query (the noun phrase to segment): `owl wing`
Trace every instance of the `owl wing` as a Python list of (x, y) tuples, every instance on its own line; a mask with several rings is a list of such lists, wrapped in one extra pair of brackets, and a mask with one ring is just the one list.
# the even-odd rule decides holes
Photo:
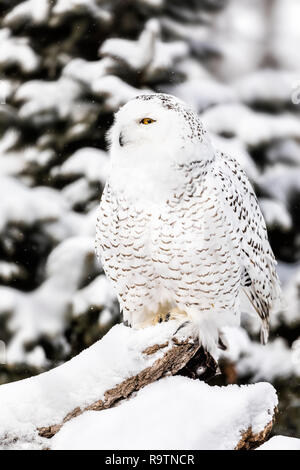
[(264, 345), (268, 340), (269, 323), (269, 315), (270, 311), (280, 297), (280, 284), (275, 268), (276, 262), (268, 240), (266, 225), (253, 189), (245, 173), (235, 160), (217, 151), (215, 163), (214, 175), (219, 181), (220, 197), (225, 207), (225, 211), (232, 223), (240, 239), (242, 267), (241, 284), (246, 295), (262, 321), (261, 336), (261, 341)]

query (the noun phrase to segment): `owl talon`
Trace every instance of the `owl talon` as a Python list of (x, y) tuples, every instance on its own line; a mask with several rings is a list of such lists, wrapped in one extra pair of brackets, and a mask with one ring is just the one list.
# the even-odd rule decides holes
[(171, 315), (168, 311), (168, 313), (158, 314), (155, 318), (154, 324), (156, 323), (160, 323), (169, 321), (171, 317)]

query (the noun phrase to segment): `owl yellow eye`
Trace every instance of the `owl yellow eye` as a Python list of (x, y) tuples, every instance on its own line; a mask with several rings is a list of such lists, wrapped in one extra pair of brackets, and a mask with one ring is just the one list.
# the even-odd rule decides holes
[(142, 119), (141, 119), (140, 123), (143, 124), (147, 125), (148, 124), (152, 124), (150, 123), (156, 122), (156, 121), (150, 118), (144, 118)]

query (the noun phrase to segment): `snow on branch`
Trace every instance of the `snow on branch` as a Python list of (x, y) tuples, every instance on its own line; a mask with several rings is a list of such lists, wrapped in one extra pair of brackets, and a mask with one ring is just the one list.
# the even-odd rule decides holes
[(101, 56), (113, 58), (119, 61), (130, 69), (142, 71), (146, 79), (149, 80), (159, 75), (162, 71), (166, 71), (174, 66), (178, 61), (186, 56), (188, 52), (188, 45), (182, 41), (164, 42), (160, 40), (160, 25), (157, 20), (151, 19), (145, 24), (145, 28), (137, 40), (132, 40), (116, 38), (108, 38), (101, 46), (99, 52)]
[[(68, 434), (76, 433), (77, 419), (92, 419), (91, 428), (99, 425), (98, 418), (106, 415), (95, 413), (101, 409), (114, 414), (114, 419), (121, 419), (128, 406), (133, 407), (131, 423), (141, 420), (149, 421), (150, 414), (156, 416), (156, 426), (160, 423), (169, 430), (161, 435), (161, 443), (149, 440), (149, 445), (171, 448), (185, 443), (180, 432), (177, 439), (172, 428), (186, 427), (186, 423), (197, 423), (194, 439), (186, 438), (188, 447), (192, 441), (195, 449), (208, 445), (214, 448), (250, 448), (262, 443), (271, 428), (277, 401), (276, 392), (271, 385), (262, 383), (249, 386), (211, 387), (204, 383), (186, 377), (162, 378), (182, 371), (186, 374), (189, 368), (184, 366), (192, 363), (192, 358), (202, 353), (200, 346), (189, 338), (174, 336), (177, 324), (171, 321), (141, 330), (136, 330), (120, 325), (113, 327), (102, 339), (70, 361), (50, 371), (28, 379), (4, 385), (0, 389), (0, 445), (4, 448), (44, 448), (59, 447), (60, 438), (68, 440)], [(144, 440), (151, 435), (155, 436), (153, 418), (140, 435), (141, 442), (134, 440), (131, 445), (145, 445)], [(93, 443), (88, 437), (88, 443), (83, 441), (77, 446), (99, 448), (103, 445), (99, 436), (98, 443)], [(206, 430), (209, 421), (211, 443), (205, 442)], [(123, 448), (113, 431), (112, 445)], [(173, 410), (175, 393), (176, 391), (177, 409)], [(108, 410), (122, 400), (120, 406)], [(154, 400), (159, 406), (155, 407), (150, 403)], [(172, 437), (164, 438), (169, 432)], [(138, 411), (141, 406), (144, 412)]]

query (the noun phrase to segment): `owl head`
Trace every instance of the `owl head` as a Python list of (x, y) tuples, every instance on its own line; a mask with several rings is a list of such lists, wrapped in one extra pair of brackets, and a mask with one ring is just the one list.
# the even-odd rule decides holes
[(108, 138), (112, 152), (120, 153), (137, 150), (148, 149), (149, 147), (157, 147), (162, 151), (165, 144), (175, 150), (192, 144), (196, 145), (202, 143), (207, 140), (207, 135), (199, 118), (192, 110), (189, 106), (179, 99), (171, 95), (157, 93), (155, 94), (140, 95), (126, 103), (116, 114), (114, 123), (108, 135)]
[(160, 182), (162, 187), (166, 184), (170, 184), (171, 174), (170, 170), (181, 164), (185, 164), (190, 161), (211, 158), (212, 150), (208, 136), (199, 118), (188, 105), (173, 96), (165, 94), (148, 94), (138, 96), (127, 103), (116, 113), (114, 123), (109, 133), (108, 137), (110, 148), (111, 163), (113, 172), (118, 175), (118, 184), (127, 185), (133, 173), (141, 183), (146, 177), (154, 182)]

